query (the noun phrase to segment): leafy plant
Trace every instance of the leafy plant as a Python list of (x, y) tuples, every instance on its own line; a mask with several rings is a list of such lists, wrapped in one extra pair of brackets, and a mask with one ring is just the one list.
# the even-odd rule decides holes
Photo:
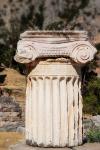
[(87, 135), (87, 141), (90, 142), (100, 142), (100, 129), (98, 128), (91, 128), (87, 133), (86, 137)]
[(84, 113), (86, 113), (94, 115), (100, 114), (100, 78), (94, 77), (88, 81), (85, 85), (84, 87), (83, 98), (84, 99), (83, 102), (84, 106), (83, 109)]

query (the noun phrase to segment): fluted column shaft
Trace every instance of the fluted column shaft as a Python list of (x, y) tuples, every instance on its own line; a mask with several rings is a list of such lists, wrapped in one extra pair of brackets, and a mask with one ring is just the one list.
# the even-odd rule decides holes
[(28, 69), (32, 68), (27, 78), (26, 101), (26, 138), (27, 144), (34, 145), (32, 146), (53, 147), (76, 146), (82, 144), (82, 107), (81, 84), (81, 77), (80, 68), (84, 65), (92, 60), (97, 51), (93, 45), (88, 41), (88, 33), (85, 31), (68, 31), (27, 31), (20, 35), (20, 39), (17, 44), (17, 49), (16, 54), (14, 58), (17, 62), (28, 64)]
[(41, 62), (32, 70), (27, 79), (26, 102), (26, 140), (28, 144), (33, 145), (47, 147), (58, 147), (73, 146), (82, 144), (82, 105), (81, 88), (80, 73), (79, 66), (73, 66), (73, 64), (65, 62), (64, 63), (60, 62), (48, 62), (45, 61)]

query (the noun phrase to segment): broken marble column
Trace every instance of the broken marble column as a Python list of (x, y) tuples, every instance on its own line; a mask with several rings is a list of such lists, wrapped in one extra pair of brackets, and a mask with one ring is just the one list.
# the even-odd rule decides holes
[(47, 147), (64, 147), (66, 146), (70, 147), (80, 145), (82, 144), (82, 108), (81, 81), (81, 67), (88, 62), (92, 60), (97, 50), (88, 42), (87, 32), (83, 31), (28, 31), (20, 35), (21, 40), (18, 43), (15, 59), (18, 62), (28, 64), (28, 66), (31, 66), (30, 71), (27, 78), (26, 99), (26, 143), (30, 145), (36, 146)]

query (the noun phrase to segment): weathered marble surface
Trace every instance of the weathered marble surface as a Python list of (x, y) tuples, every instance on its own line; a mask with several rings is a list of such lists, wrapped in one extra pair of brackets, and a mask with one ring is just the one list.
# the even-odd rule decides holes
[(49, 32), (51, 31), (44, 31), (40, 32), (36, 31), (28, 31), (24, 33), (23, 33), (20, 38), (22, 39), (18, 42), (17, 48), (17, 52), (15, 58), (15, 60), (21, 63), (29, 63), (33, 61), (37, 58), (50, 57), (60, 57), (58, 56), (68, 57), (75, 61), (75, 62), (84, 64), (92, 60), (96, 52), (96, 50), (92, 45), (91, 43), (87, 41), (88, 37), (87, 36), (87, 32), (81, 31), (59, 31)]
[(69, 59), (69, 61), (65, 59), (51, 59), (51, 61), (49, 60), (40, 60), (35, 67), (30, 73), (27, 78), (27, 83), (26, 104), (26, 136), (27, 144), (32, 145), (36, 145), (46, 147), (60, 147), (69, 146), (80, 145), (82, 142), (82, 102), (81, 91), (80, 69), (77, 64), (73, 64), (73, 66)]
[(21, 35), (21, 39), (18, 43), (17, 52), (15, 58), (15, 60), (21, 63), (31, 63), (31, 69), (29, 74), (27, 78), (26, 101), (26, 140), (27, 144), (34, 146), (47, 147), (63, 147), (67, 146), (70, 147), (80, 145), (82, 144), (82, 108), (81, 83), (81, 66), (86, 63), (92, 60), (97, 50), (92, 46), (92, 44), (88, 42), (87, 32), (81, 31), (41, 31), (43, 32), (37, 31), (28, 31)]
[(10, 146), (9, 149), (10, 150), (73, 150), (70, 148), (66, 148), (68, 147), (62, 148), (46, 148), (38, 147), (34, 147), (26, 145), (24, 141), (23, 142), (19, 142), (18, 144)]

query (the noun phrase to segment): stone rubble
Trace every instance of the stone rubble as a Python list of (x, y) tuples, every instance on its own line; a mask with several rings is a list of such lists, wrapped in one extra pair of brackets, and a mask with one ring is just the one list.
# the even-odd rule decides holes
[(4, 92), (0, 97), (0, 131), (15, 131), (18, 129), (16, 128), (23, 127), (24, 127), (24, 112), (23, 114), (22, 109), (19, 105), (14, 99), (14, 98), (7, 93), (5, 94)]

